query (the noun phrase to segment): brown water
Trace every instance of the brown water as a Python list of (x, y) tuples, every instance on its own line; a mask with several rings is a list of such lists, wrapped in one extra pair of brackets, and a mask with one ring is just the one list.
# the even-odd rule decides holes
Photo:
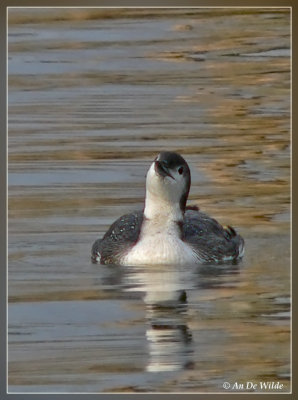
[[(225, 392), (224, 381), (231, 384), (230, 390), (246, 390), (247, 381), (256, 384), (255, 391), (290, 392), (290, 16), (288, 10), (237, 9), (141, 9), (137, 10), (65, 9), (10, 9), (9, 16), (9, 325), (9, 392)], [(144, 194), (144, 178), (150, 163), (161, 150), (177, 150), (188, 160), (192, 173), (191, 202), (223, 223), (235, 226), (246, 240), (246, 252), (243, 262), (237, 266), (127, 268), (95, 265), (90, 262), (90, 246), (117, 217), (142, 205)], [(261, 389), (261, 382), (280, 382), (282, 389)]]

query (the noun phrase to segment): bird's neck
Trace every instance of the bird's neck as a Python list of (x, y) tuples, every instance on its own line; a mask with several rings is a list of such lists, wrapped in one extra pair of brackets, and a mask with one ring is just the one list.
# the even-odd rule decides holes
[(172, 222), (178, 222), (183, 220), (184, 213), (180, 206), (179, 202), (173, 202), (166, 199), (161, 198), (160, 196), (156, 196), (148, 191), (147, 190), (146, 194), (144, 214), (145, 218), (149, 220), (158, 220), (160, 224), (168, 224)]

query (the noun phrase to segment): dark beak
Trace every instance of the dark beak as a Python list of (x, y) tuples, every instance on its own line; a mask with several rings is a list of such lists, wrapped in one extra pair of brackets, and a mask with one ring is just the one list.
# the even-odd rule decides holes
[(164, 177), (168, 176), (173, 179), (175, 179), (174, 178), (169, 171), (169, 169), (166, 164), (162, 161), (155, 161), (155, 170), (160, 176)]

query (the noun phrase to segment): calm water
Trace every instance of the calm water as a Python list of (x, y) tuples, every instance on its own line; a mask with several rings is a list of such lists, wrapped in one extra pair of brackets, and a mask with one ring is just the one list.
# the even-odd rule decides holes
[[(272, 391), (290, 391), (290, 35), (290, 16), (288, 10), (175, 9), (169, 10), (28, 9), (9, 11), (9, 347), (9, 392), (224, 392), (223, 383), (256, 383), (260, 392), (260, 382), (280, 382), (282, 389)], [(192, 172), (191, 202), (223, 223), (235, 226), (246, 240), (246, 256), (239, 266), (210, 266), (130, 268), (94, 265), (90, 261), (90, 246), (117, 217), (133, 209), (142, 207), (145, 175), (150, 163), (161, 150), (179, 150), (188, 161)]]

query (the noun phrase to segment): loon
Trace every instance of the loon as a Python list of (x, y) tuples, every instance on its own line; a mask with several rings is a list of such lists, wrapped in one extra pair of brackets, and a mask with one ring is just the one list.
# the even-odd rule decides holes
[(164, 151), (157, 156), (149, 168), (146, 178), (146, 190), (145, 205), (143, 211), (136, 211), (122, 216), (113, 223), (105, 234), (102, 239), (96, 240), (92, 247), (91, 257), (93, 261), (102, 264), (114, 264), (138, 266), (153, 264), (198, 264), (235, 262), (241, 259), (244, 253), (244, 240), (231, 226), (225, 228), (214, 219), (202, 212), (195, 206), (186, 206), (191, 183), (190, 167), (181, 155), (174, 152)]

